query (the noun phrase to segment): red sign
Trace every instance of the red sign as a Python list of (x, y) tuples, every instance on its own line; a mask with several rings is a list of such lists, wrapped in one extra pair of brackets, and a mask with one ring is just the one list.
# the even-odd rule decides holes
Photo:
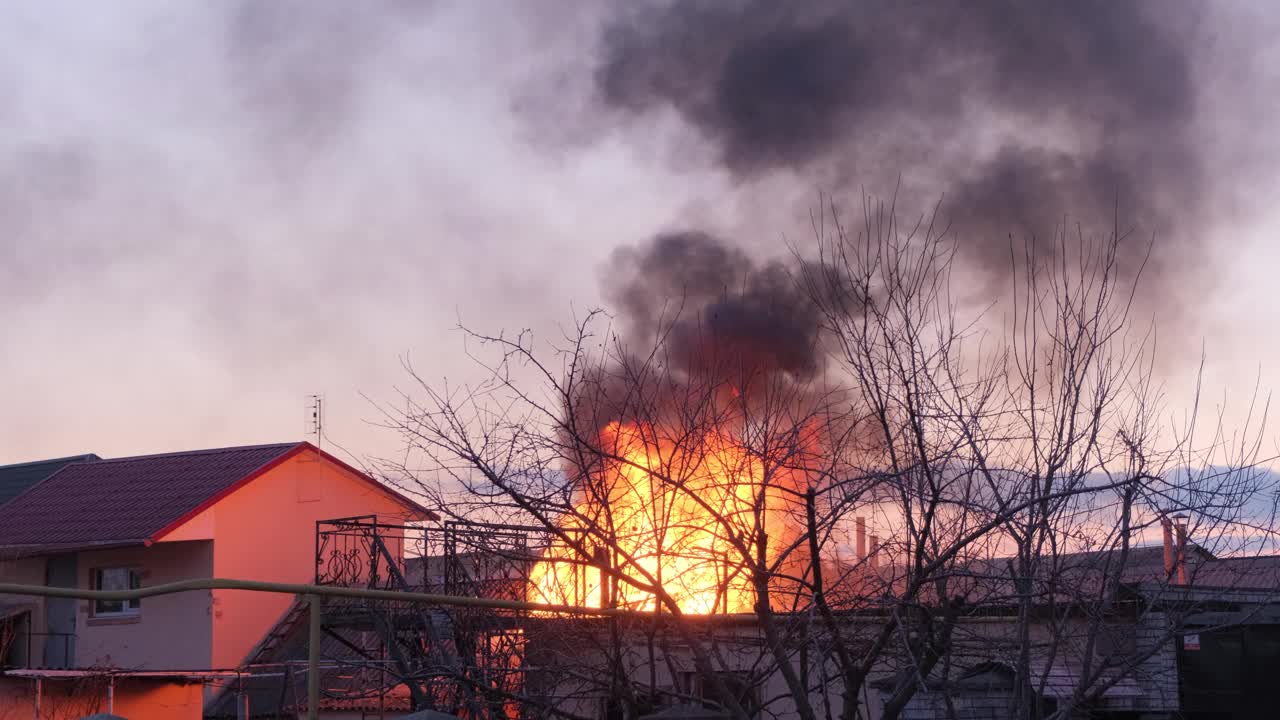
[(1184, 650), (1200, 650), (1200, 639), (1198, 634), (1188, 634), (1184, 636), (1183, 643)]

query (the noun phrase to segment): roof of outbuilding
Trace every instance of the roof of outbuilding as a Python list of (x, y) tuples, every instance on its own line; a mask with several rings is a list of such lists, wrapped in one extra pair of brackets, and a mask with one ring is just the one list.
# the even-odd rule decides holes
[(66, 465), (73, 463), (100, 460), (96, 454), (84, 454), (80, 455), (0, 466), (0, 506), (2, 506), (28, 489), (62, 469)]
[(282, 443), (131, 457), (68, 464), (0, 509), (0, 547), (51, 546), (66, 547), (145, 542), (213, 498), (286, 457), (307, 443)]

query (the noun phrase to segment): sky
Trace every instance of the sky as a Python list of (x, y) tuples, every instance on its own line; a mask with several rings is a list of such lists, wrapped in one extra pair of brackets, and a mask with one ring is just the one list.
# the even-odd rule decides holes
[[(972, 131), (885, 174), (883, 158), (868, 150), (831, 163), (852, 142), (842, 134), (815, 156), (745, 158), (713, 112), (670, 89), (642, 96), (629, 81), (648, 81), (653, 55), (618, 65), (674, 17), (662, 9), (623, 18), (622, 5), (564, 0), (524, 3), (473, 0), (349, 3), (304, 1), (197, 3), (124, 0), (118, 3), (6, 2), (0, 5), (0, 463), (90, 452), (111, 456), (305, 439), (307, 394), (325, 395), (327, 445), (356, 458), (394, 453), (399, 439), (377, 426), (379, 409), (412, 384), (402, 364), (408, 359), (426, 379), (475, 380), (458, 324), (493, 332), (529, 329), (549, 343), (583, 311), (606, 302), (612, 253), (674, 229), (704, 228), (759, 257), (781, 256), (807, 236), (809, 213), (826, 193), (856, 205), (859, 191), (890, 195), (899, 180), (920, 197), (948, 191), (949, 176), (931, 170), (967, 160), (960, 150), (1012, 123), (1007, 113), (982, 120), (962, 97), (954, 110)], [(1205, 198), (1186, 242), (1198, 250), (1162, 282), (1162, 303), (1180, 308), (1161, 322), (1171, 413), (1187, 406), (1201, 346), (1205, 349), (1207, 403), (1233, 397), (1228, 419), (1237, 423), (1257, 380), (1266, 391), (1280, 379), (1280, 293), (1274, 292), (1280, 252), (1280, 140), (1271, 128), (1280, 106), (1280, 52), (1269, 46), (1280, 19), (1267, 3), (1174, 1), (1158, 5), (1170, 25), (1195, 7), (1193, 133), (1183, 137), (1204, 171), (1187, 197)], [(1102, 72), (1080, 85), (1086, 101), (1030, 99), (1055, 111), (1043, 123), (1020, 118), (1014, 136), (1075, 136)], [(925, 146), (954, 116), (930, 115), (918, 124), (859, 125), (858, 148)], [(601, 68), (637, 69), (604, 94)], [(1146, 106), (1126, 111), (1149, 117), (1164, 111)], [(681, 46), (698, 60), (702, 40)], [(907, 99), (927, 107), (933, 93)]]

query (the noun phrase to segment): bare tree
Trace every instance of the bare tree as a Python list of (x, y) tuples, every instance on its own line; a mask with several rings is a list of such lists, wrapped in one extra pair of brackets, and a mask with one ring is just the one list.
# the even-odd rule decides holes
[[(953, 664), (999, 650), (1015, 674), (1010, 711), (1013, 717), (1040, 716), (1049, 676), (1069, 664), (1074, 686), (1055, 711), (1064, 717), (1138, 674), (1180, 631), (1176, 621), (1128, 652), (1111, 651), (1099, 662), (1099, 649), (1135, 580), (1169, 584), (1187, 580), (1136, 566), (1133, 548), (1151, 537), (1149, 529), (1167, 514), (1186, 513), (1197, 517), (1196, 537), (1209, 540), (1272, 535), (1270, 499), (1270, 477), (1258, 472), (1261, 426), (1228, 437), (1219, 422), (1206, 443), (1193, 434), (1200, 423), (1194, 410), (1184, 417), (1180, 432), (1161, 432), (1163, 389), (1158, 380), (1153, 328), (1136, 321), (1134, 302), (1144, 261), (1118, 222), (1109, 238), (1058, 235), (1042, 256), (1035, 241), (1011, 245), (1010, 264), (1017, 278), (1002, 328), (981, 312), (961, 320), (964, 307), (953, 295), (955, 245), (943, 230), (924, 222), (903, 233), (891, 210), (867, 211), (859, 234), (850, 237), (832, 211), (833, 230), (819, 225), (820, 262), (806, 264), (805, 283), (822, 309), (840, 361), (884, 442), (863, 473), (885, 473), (876, 490), (878, 509), (898, 522), (894, 550), (900, 559), (887, 609), (892, 621), (877, 628), (858, 659), (838, 653), (847, 691), (863, 684), (875, 667), (897, 667), (883, 707), (884, 717), (896, 717), (935, 673), (944, 689)], [(1013, 623), (965, 626), (964, 618), (1012, 610)], [(1265, 405), (1251, 408), (1250, 422), (1265, 414)]]
[[(602, 697), (619, 717), (640, 715), (661, 700), (709, 702), (735, 717), (860, 718), (878, 710), (891, 719), (924, 696), (955, 716), (958, 681), (976, 669), (997, 665), (1013, 675), (1007, 700), (1015, 716), (1069, 715), (1158, 666), (1189, 607), (1134, 596), (1143, 581), (1168, 590), (1187, 587), (1188, 546), (1180, 543), (1176, 565), (1147, 573), (1145, 548), (1166, 516), (1188, 514), (1202, 554), (1260, 547), (1272, 534), (1271, 516), (1257, 505), (1272, 489), (1258, 468), (1260, 425), (1231, 436), (1219, 426), (1203, 439), (1195, 411), (1167, 431), (1152, 329), (1134, 313), (1142, 260), (1121, 228), (1097, 240), (1060, 233), (1045, 256), (1033, 242), (1010, 246), (1016, 278), (1008, 303), (972, 306), (953, 293), (964, 278), (947, 228), (925, 221), (901, 228), (892, 208), (866, 206), (858, 232), (848, 232), (834, 209), (818, 218), (816, 252), (798, 254), (789, 280), (814, 311), (823, 372), (798, 372), (773, 350), (719, 335), (705, 307), (673, 297), (656, 332), (640, 338), (618, 332), (601, 311), (582, 317), (557, 345), (538, 346), (529, 335), (465, 333), (487, 380), (465, 387), (418, 382), (386, 420), (407, 440), (405, 458), (383, 464), (388, 476), (411, 479), (453, 518), (533, 528), (541, 535), (519, 573), (531, 600), (632, 610), (629, 617), (598, 623), (531, 618), (544, 634), (526, 638), (524, 663), (545, 675), (509, 694), (538, 714), (591, 715), (582, 698)], [(1144, 642), (1116, 643), (1117, 628), (1144, 628)]]
[[(482, 500), (482, 508), (453, 494), (436, 496), (437, 503), (455, 513), (532, 524), (544, 529), (549, 539), (527, 579), (533, 596), (545, 602), (626, 608), (650, 614), (652, 620), (625, 628), (645, 636), (639, 646), (678, 642), (688, 650), (693, 672), (711, 696), (741, 717), (750, 705), (738, 683), (726, 683), (727, 673), (745, 673), (751, 686), (777, 672), (794, 692), (799, 714), (815, 717), (793, 658), (792, 630), (784, 620), (808, 604), (799, 598), (811, 545), (805, 534), (806, 498), (844, 481), (842, 448), (857, 430), (836, 407), (839, 395), (811, 382), (798, 382), (733, 354), (708, 351), (692, 364), (671, 358), (661, 340), (643, 356), (629, 351), (616, 336), (607, 337), (604, 354), (594, 357), (586, 351), (603, 316), (594, 312), (577, 326), (559, 369), (542, 362), (524, 337), (472, 337), (501, 351), (490, 385), (454, 393), (422, 386), (430, 404), (410, 410), (410, 421), (400, 426), (467, 497)], [(647, 689), (623, 667), (636, 644), (615, 622), (608, 633), (609, 695), (633, 707), (638, 692), (651, 704), (658, 685), (652, 665)], [(705, 616), (751, 614), (767, 652), (755, 659), (727, 661)], [(512, 379), (515, 366), (534, 369), (546, 386), (528, 393)], [(681, 687), (668, 669), (665, 691), (693, 696), (695, 687)]]

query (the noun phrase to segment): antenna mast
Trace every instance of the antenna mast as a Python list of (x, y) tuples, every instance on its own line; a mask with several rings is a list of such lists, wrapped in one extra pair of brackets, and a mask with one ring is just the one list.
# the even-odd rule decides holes
[(308, 394), (306, 398), (306, 424), (305, 435), (314, 436), (316, 448), (320, 448), (324, 437), (324, 394)]

